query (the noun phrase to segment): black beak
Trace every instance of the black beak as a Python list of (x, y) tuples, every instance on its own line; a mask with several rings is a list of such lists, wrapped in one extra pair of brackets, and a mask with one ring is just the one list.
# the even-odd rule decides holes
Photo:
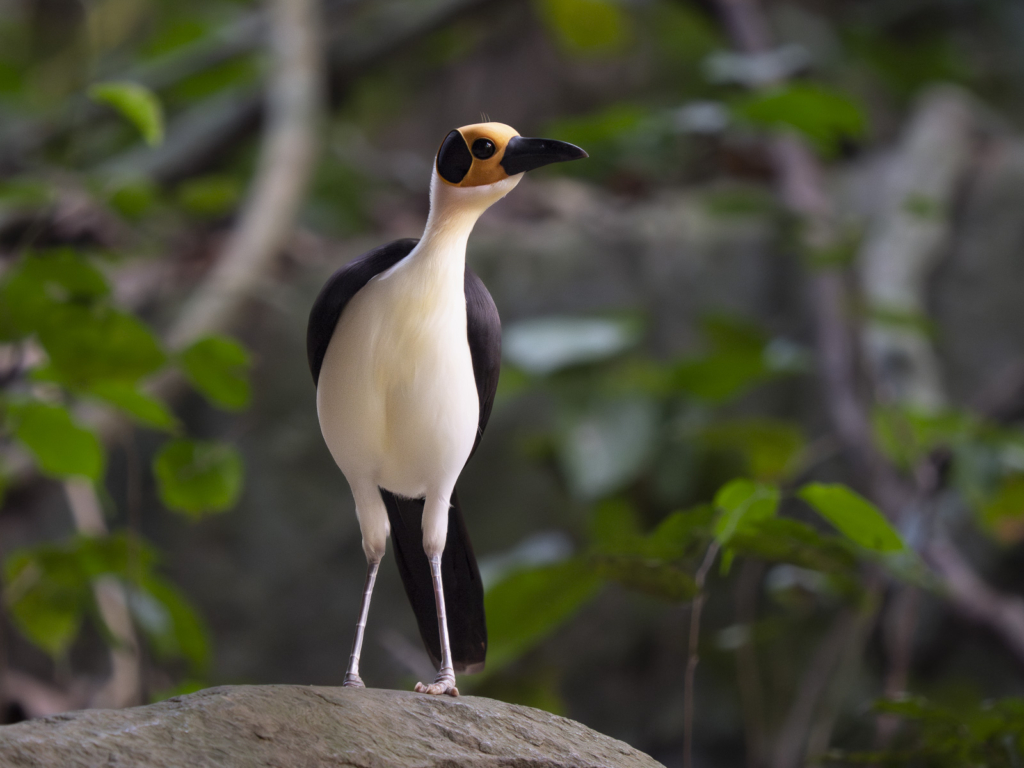
[(575, 145), (551, 139), (531, 138), (516, 136), (508, 141), (500, 164), (509, 176), (514, 175), (554, 163), (587, 158), (587, 153)]

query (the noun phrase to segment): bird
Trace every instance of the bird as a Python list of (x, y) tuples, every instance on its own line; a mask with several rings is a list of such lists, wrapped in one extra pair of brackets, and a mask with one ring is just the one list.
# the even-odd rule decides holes
[(350, 484), (368, 568), (344, 687), (363, 688), (359, 664), (374, 582), (390, 536), (402, 582), (437, 674), (432, 683), (416, 683), (415, 690), (425, 694), (458, 696), (455, 673), (482, 671), (486, 659), (487, 641), (483, 587), (456, 490), (456, 480), (478, 446), (494, 402), (501, 362), (501, 323), (494, 301), (481, 280), (466, 264), (467, 240), (481, 214), (517, 186), (525, 172), (551, 164), (588, 157), (586, 151), (564, 141), (523, 137), (507, 124), (486, 121), (450, 130), (436, 153), (430, 184), (430, 210), (422, 237), (397, 240), (372, 250), (341, 267), (326, 281), (311, 310), (307, 330), (307, 356), (316, 391), (316, 407), (322, 435), (333, 458)]

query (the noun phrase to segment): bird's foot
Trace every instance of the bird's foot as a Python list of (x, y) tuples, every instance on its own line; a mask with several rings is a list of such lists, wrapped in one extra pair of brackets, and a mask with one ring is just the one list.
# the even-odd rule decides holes
[(441, 695), (445, 694), (455, 697), (459, 696), (459, 692), (455, 684), (454, 670), (450, 668), (443, 668), (438, 674), (432, 684), (426, 685), (422, 683), (417, 683), (414, 691), (431, 695)]
[(359, 675), (351, 672), (348, 672), (345, 677), (342, 687), (365, 688), (365, 685)]

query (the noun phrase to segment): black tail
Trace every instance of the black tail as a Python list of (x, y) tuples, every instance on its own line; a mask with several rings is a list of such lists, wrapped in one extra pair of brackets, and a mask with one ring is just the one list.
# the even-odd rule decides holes
[[(441, 565), (448, 628), (455, 672), (475, 673), (484, 670), (487, 642), (482, 582), (456, 493), (452, 492), (447, 537)], [(400, 498), (386, 490), (380, 489), (389, 517), (393, 545), (400, 574), (415, 615), (424, 645), (436, 668), (440, 668), (441, 647), (429, 562), (423, 548), (422, 517), (425, 500)]]

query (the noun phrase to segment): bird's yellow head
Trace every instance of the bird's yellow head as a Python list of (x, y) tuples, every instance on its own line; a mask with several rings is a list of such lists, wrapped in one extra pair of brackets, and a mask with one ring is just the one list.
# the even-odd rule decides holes
[(552, 163), (585, 158), (589, 155), (581, 149), (569, 143), (548, 139), (524, 138), (508, 125), (493, 122), (468, 125), (451, 131), (443, 141), (436, 157), (435, 168), (440, 179), (450, 186), (466, 188), (490, 185)]

